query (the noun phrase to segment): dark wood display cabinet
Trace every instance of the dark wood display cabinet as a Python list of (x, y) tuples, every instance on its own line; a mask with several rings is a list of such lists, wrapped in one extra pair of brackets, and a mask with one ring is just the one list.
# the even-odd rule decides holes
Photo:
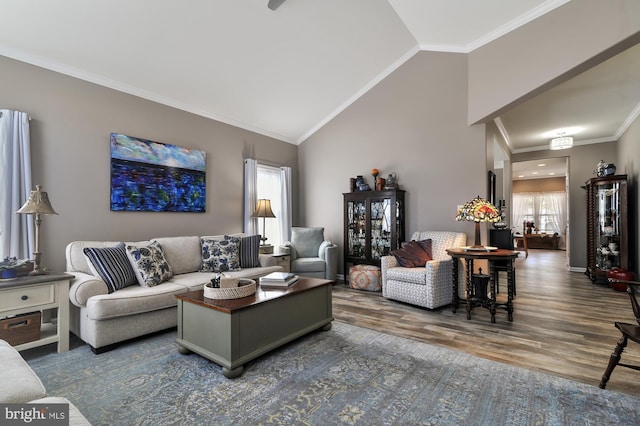
[(405, 239), (405, 213), (404, 200), (405, 190), (393, 189), (395, 190), (371, 191), (344, 193), (344, 271), (345, 281), (348, 281), (348, 264), (367, 264), (380, 266), (380, 257), (387, 255), (393, 250), (397, 249)]
[(628, 269), (628, 236), (629, 238), (627, 199), (627, 175), (614, 175), (603, 177), (593, 178), (587, 181), (583, 187), (587, 193), (587, 268), (585, 273), (593, 283), (607, 283), (607, 272), (614, 268)]

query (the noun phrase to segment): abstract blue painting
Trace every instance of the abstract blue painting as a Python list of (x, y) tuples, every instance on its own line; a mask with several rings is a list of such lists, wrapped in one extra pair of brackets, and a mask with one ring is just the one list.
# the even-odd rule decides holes
[(110, 134), (111, 168), (111, 211), (198, 212), (205, 212), (206, 202), (206, 155), (204, 151), (184, 148), (169, 144), (160, 143), (115, 133)]

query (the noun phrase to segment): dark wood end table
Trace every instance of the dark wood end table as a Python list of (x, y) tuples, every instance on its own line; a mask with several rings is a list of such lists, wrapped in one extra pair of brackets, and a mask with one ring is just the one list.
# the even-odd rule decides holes
[[(479, 251), (469, 250), (462, 248), (454, 248), (445, 250), (453, 258), (452, 279), (453, 292), (452, 309), (455, 314), (459, 303), (464, 302), (466, 307), (467, 319), (470, 320), (472, 307), (481, 306), (489, 309), (491, 316), (491, 322), (495, 324), (495, 315), (498, 308), (505, 308), (508, 314), (508, 321), (513, 322), (514, 273), (515, 274), (514, 262), (520, 252), (509, 250), (501, 249), (490, 251)], [(489, 273), (490, 297), (483, 296), (479, 297), (474, 294), (473, 272), (474, 268), (474, 260), (487, 260), (489, 265)], [(506, 303), (498, 303), (496, 300), (497, 289), (493, 271), (493, 263), (499, 260), (508, 262), (507, 273), (507, 299)], [(465, 286), (465, 298), (461, 299), (458, 294), (459, 270), (459, 259), (464, 259), (466, 263)]]

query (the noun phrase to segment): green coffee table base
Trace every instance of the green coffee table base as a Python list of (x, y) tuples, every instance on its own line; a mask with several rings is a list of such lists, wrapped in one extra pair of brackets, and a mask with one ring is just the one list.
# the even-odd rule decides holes
[(316, 329), (329, 330), (333, 319), (331, 303), (331, 281), (301, 277), (290, 289), (264, 291), (259, 288), (255, 296), (229, 301), (205, 299), (202, 291), (191, 292), (178, 296), (178, 350), (183, 354), (194, 352), (222, 366), (223, 375), (228, 378), (235, 378), (243, 373), (245, 363)]

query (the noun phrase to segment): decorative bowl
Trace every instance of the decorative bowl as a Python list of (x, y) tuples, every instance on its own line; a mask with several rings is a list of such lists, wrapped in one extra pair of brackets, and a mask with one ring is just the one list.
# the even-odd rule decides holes
[(241, 278), (239, 281), (239, 286), (235, 288), (213, 288), (210, 282), (204, 285), (204, 298), (223, 300), (228, 299), (234, 299), (247, 297), (256, 293), (256, 284), (255, 280)]

